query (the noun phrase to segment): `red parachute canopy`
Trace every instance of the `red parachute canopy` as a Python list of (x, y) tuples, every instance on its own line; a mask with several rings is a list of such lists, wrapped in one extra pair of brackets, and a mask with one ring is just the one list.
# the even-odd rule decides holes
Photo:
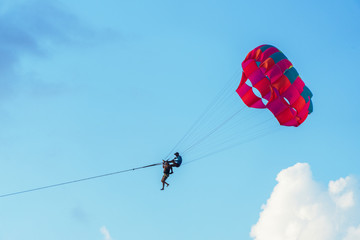
[(280, 125), (297, 127), (304, 122), (308, 115), (312, 112), (313, 108), (311, 100), (312, 95), (311, 91), (307, 88), (292, 64), (281, 51), (270, 45), (262, 45), (257, 47), (250, 52), (242, 63), (243, 72), (240, 84), (236, 91), (247, 106), (255, 108), (266, 108), (270, 110), (279, 121)]

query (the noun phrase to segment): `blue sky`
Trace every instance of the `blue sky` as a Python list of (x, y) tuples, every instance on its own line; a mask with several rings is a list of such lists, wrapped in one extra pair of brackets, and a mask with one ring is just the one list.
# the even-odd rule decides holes
[[(360, 229), (360, 218), (349, 214), (359, 207), (359, 128), (360, 106), (358, 101), (359, 77), (357, 72), (360, 52), (360, 2), (356, 0), (338, 2), (318, 1), (141, 1), (31, 1), (5, 0), (0, 3), (0, 153), (2, 166), (0, 170), (0, 194), (141, 166), (161, 161), (176, 144), (234, 74), (241, 72), (241, 62), (249, 51), (261, 44), (274, 44), (290, 59), (313, 94), (314, 112), (299, 128), (278, 127), (276, 122), (268, 121), (266, 136), (242, 143), (235, 147), (181, 167), (169, 179), (170, 187), (160, 192), (162, 167), (155, 167), (91, 181), (0, 199), (0, 240), (35, 239), (91, 239), (95, 240), (150, 239), (264, 239), (271, 222), (278, 223), (279, 229), (287, 229), (287, 223), (293, 221), (307, 234), (306, 221), (299, 222), (289, 209), (311, 206), (324, 206), (307, 220), (324, 218), (345, 219), (338, 231), (317, 239), (355, 239)], [(268, 119), (271, 114), (255, 110), (244, 110), (243, 117), (252, 117), (233, 129), (241, 134), (252, 122)], [(184, 155), (184, 163), (212, 149), (205, 147)], [(227, 115), (242, 105), (239, 98), (223, 108)], [(282, 202), (284, 214), (276, 218), (276, 202)], [(301, 185), (292, 192), (285, 187), (298, 180)], [(297, 239), (306, 239), (306, 235), (298, 236), (298, 231), (291, 231)], [(232, 83), (235, 87), (241, 78), (238, 73)], [(273, 239), (286, 239), (286, 235), (279, 233)], [(310, 196), (303, 201), (295, 195)], [(332, 215), (335, 207), (342, 210)], [(229, 137), (232, 128), (223, 134)], [(217, 144), (218, 139), (214, 137), (211, 143)], [(324, 226), (317, 222), (311, 226)], [(214, 117), (214, 124), (221, 122)], [(212, 128), (205, 125), (205, 132)]]

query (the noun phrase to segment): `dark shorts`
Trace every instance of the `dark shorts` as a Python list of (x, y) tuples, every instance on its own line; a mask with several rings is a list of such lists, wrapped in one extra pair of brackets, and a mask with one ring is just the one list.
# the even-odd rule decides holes
[(164, 174), (161, 181), (163, 182), (167, 181), (166, 180), (169, 176), (169, 174), (165, 173)]

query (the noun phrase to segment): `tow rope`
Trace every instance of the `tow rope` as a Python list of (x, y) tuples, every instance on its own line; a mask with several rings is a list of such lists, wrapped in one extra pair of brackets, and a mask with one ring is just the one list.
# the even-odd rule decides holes
[(153, 167), (154, 166), (160, 165), (163, 163), (154, 163), (156, 164), (152, 164), (144, 166), (133, 168), (125, 170), (118, 171), (104, 174), (100, 175), (93, 176), (85, 178), (68, 181), (50, 185), (34, 188), (6, 194), (0, 195), (0, 198), (8, 197), (10, 196), (22, 194), (35, 191), (43, 190), (48, 188), (52, 188), (61, 186), (90, 180), (109, 176), (137, 170), (145, 168)]

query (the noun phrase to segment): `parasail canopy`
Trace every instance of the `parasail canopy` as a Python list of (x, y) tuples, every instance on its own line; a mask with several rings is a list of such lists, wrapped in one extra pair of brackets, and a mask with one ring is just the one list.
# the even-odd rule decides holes
[(275, 47), (270, 45), (261, 45), (249, 52), (242, 64), (243, 71), (240, 84), (236, 91), (246, 105), (253, 108), (267, 108), (272, 112), (280, 124), (286, 126), (298, 126), (303, 123), (309, 114), (313, 111), (313, 107), (311, 99), (312, 94), (308, 87), (306, 87), (293, 65), (281, 51)]

